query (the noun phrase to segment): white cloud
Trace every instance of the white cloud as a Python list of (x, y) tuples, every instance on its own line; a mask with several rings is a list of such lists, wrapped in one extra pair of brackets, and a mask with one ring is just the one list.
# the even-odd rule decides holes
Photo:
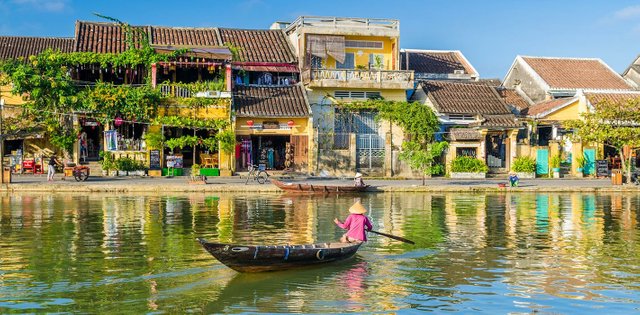
[(11, 0), (15, 4), (25, 6), (29, 6), (38, 10), (46, 11), (51, 12), (60, 12), (64, 10), (67, 6), (68, 0)]
[(640, 5), (633, 5), (635, 6), (630, 6), (617, 11), (613, 14), (614, 19), (618, 20), (622, 20), (631, 19), (636, 17), (640, 17)]

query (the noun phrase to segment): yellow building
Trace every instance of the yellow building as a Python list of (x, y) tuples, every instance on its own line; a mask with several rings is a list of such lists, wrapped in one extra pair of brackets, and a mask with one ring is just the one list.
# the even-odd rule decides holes
[(391, 155), (392, 144), (399, 146), (401, 142), (401, 135), (389, 126), (374, 120), (375, 112), (341, 113), (335, 103), (362, 101), (373, 98), (383, 98), (387, 100), (406, 101), (406, 91), (414, 88), (413, 71), (400, 70), (399, 21), (390, 19), (378, 19), (301, 16), (291, 23), (275, 22), (272, 28), (284, 29), (298, 57), (301, 73), (301, 80), (306, 88), (312, 113), (315, 132), (310, 167), (313, 173), (326, 173), (352, 175), (357, 171), (370, 174), (391, 175), (393, 166)]

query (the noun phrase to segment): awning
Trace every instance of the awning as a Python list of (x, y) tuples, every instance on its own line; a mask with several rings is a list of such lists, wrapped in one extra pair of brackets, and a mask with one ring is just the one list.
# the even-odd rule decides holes
[(325, 59), (330, 56), (340, 63), (344, 63), (345, 59), (345, 36), (325, 35), (307, 35), (307, 52), (308, 52), (315, 56)]

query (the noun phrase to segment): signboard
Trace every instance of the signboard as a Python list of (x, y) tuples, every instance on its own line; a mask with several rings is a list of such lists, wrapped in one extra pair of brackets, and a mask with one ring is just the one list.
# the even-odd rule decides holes
[(166, 157), (166, 163), (168, 168), (183, 168), (183, 156), (181, 155), (171, 155)]
[(596, 176), (599, 177), (604, 177), (609, 176), (609, 173), (608, 164), (607, 160), (596, 160)]
[(95, 127), (98, 126), (98, 122), (96, 121), (85, 121), (84, 123), (84, 127), (85, 126)]
[(158, 150), (151, 150), (150, 153), (150, 170), (159, 170), (161, 169), (160, 156), (160, 151)]
[(262, 125), (263, 129), (278, 129), (280, 128), (279, 123), (278, 121), (264, 121)]

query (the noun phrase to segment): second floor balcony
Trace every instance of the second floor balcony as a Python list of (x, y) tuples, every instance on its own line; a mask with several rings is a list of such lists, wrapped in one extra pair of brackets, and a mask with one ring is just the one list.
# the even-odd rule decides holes
[(159, 89), (163, 96), (178, 98), (192, 98), (196, 97), (209, 98), (230, 98), (231, 94), (227, 91), (223, 91), (224, 87), (224, 82), (221, 83), (217, 82), (197, 82), (188, 84), (180, 83), (166, 83), (158, 84), (157, 87)]
[(351, 88), (366, 88), (389, 89), (410, 89), (414, 88), (414, 71), (410, 70), (388, 70), (366, 69), (308, 69), (303, 72), (303, 79), (305, 83), (312, 87), (328, 87)]

